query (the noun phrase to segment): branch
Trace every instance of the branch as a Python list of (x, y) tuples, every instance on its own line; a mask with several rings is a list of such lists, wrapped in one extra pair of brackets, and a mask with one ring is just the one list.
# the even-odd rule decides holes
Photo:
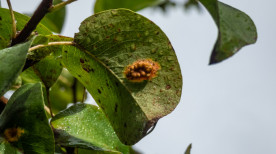
[(67, 1), (59, 3), (59, 4), (52, 6), (49, 10), (49, 12), (53, 12), (58, 10), (67, 5), (68, 4), (72, 3), (73, 2), (78, 0), (67, 0)]
[(16, 24), (14, 15), (12, 7), (10, 0), (7, 0), (8, 5), (10, 12), (12, 20), (12, 38), (13, 40), (16, 36), (16, 32), (17, 32), (16, 28)]
[(28, 49), (30, 50), (27, 52), (32, 52), (34, 50), (44, 47), (52, 46), (61, 45), (75, 45), (75, 43), (70, 41), (66, 41), (62, 42), (51, 42), (45, 45), (41, 44), (41, 45), (34, 46)]
[(12, 40), (11, 46), (24, 42), (30, 35), (32, 32), (32, 31), (36, 29), (36, 27), (42, 19), (49, 11), (48, 11), (52, 6), (52, 1), (54, 0), (43, 0), (40, 4), (38, 8), (36, 10), (31, 18), (20, 33), (18, 35), (15, 39)]

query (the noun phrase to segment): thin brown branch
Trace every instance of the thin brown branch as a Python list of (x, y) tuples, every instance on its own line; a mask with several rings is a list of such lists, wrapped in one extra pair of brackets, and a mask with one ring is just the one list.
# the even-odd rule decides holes
[(36, 27), (45, 15), (49, 12), (49, 8), (53, 7), (52, 6), (52, 1), (54, 0), (43, 0), (38, 7), (31, 18), (20, 33), (18, 34), (16, 38), (12, 40), (11, 46), (24, 42), (31, 34), (36, 28)]

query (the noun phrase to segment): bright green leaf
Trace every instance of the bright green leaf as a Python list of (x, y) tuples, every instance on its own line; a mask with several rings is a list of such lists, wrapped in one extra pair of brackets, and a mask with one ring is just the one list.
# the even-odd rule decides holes
[(94, 13), (96, 13), (107, 10), (111, 9), (126, 8), (134, 11), (138, 11), (144, 8), (157, 5), (165, 1), (166, 0), (96, 0), (94, 7)]
[(240, 50), (244, 46), (255, 43), (257, 38), (257, 31), (253, 21), (252, 21), (250, 17), (243, 12), (230, 6), (216, 0), (199, 0), (207, 9), (212, 16), (214, 20), (218, 27), (219, 31), (218, 38), (214, 47), (210, 60), (210, 64), (214, 64), (222, 61), (232, 56)]
[(190, 144), (187, 148), (185, 152), (185, 154), (191, 154), (192, 144)]
[[(52, 31), (56, 33), (60, 33), (63, 27), (63, 26), (65, 19), (66, 11), (66, 7), (64, 7), (54, 12), (51, 12), (47, 14), (46, 15), (42, 20), (41, 23), (51, 30)], [(54, 0), (53, 3), (54, 5), (58, 4), (62, 2), (62, 0)]]
[(102, 111), (97, 107), (93, 105), (83, 104), (77, 104), (61, 112), (54, 117), (51, 121), (52, 124), (55, 129), (56, 134), (56, 142), (62, 146), (77, 147), (96, 150), (99, 151), (112, 151), (117, 153), (121, 152), (125, 154), (129, 153), (129, 147), (122, 144), (116, 135), (112, 127)]
[[(12, 21), (11, 16), (9, 10), (4, 8), (0, 8), (0, 49), (6, 48), (10, 43), (12, 34)], [(18, 31), (22, 30), (30, 18), (31, 17), (26, 16), (16, 12), (14, 12), (15, 17), (16, 21), (17, 31)], [(35, 31), (40, 34), (43, 35), (47, 35), (51, 34), (51, 31), (47, 29), (44, 25), (40, 24), (38, 24)]]
[(31, 44), (32, 40), (25, 43), (19, 44), (15, 46), (7, 48), (0, 50), (0, 96), (1, 96), (11, 87), (13, 83), (17, 78), (21, 72), (22, 69), (25, 63), (25, 62), (27, 55), (28, 50)]
[[(174, 110), (180, 99), (182, 86), (182, 78), (179, 65), (174, 51), (169, 40), (159, 27), (151, 21), (140, 15), (128, 10), (123, 9), (106, 11), (90, 17), (83, 21), (80, 27), (80, 32), (75, 35), (75, 42), (84, 50), (80, 50), (74, 47), (64, 47), (63, 58), (63, 63), (67, 68), (88, 90), (98, 104), (103, 110), (110, 121), (115, 131), (122, 142), (129, 145), (135, 143), (148, 133), (146, 132), (162, 117)], [(126, 67), (139, 60), (148, 60), (150, 59), (161, 65), (161, 69), (157, 71), (157, 76), (148, 81), (138, 82), (132, 82), (127, 79), (123, 73)]]
[(11, 146), (8, 142), (4, 142), (0, 143), (0, 153), (3, 154), (21, 154), (21, 152), (19, 152), (16, 148)]
[(4, 136), (6, 140), (14, 146), (24, 151), (24, 153), (54, 153), (54, 140), (53, 133), (50, 126), (44, 110), (44, 101), (42, 89), (42, 85), (39, 83), (34, 84), (25, 84), (15, 92), (9, 100), (4, 110), (0, 116), (0, 132), (1, 136)]

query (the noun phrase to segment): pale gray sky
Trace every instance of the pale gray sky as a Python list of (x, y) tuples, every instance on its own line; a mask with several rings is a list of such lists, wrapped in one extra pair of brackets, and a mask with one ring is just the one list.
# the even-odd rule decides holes
[[(258, 39), (256, 44), (244, 47), (240, 52), (233, 57), (219, 64), (211, 66), (207, 65), (213, 46), (217, 36), (217, 29), (210, 15), (204, 10), (201, 14), (194, 10), (187, 13), (180, 9), (172, 9), (169, 13), (165, 14), (150, 9), (146, 9), (138, 12), (153, 21), (167, 34), (173, 45), (179, 59), (182, 71), (183, 79), (183, 89), (181, 102), (173, 112), (164, 118), (160, 119), (154, 131), (135, 145), (135, 148), (146, 154), (183, 154), (189, 143), (193, 143), (192, 154), (276, 154), (276, 148), (276, 49), (276, 0), (266, 0), (262, 1), (254, 0), (223, 0), (221, 1), (247, 13), (254, 21), (257, 27), (258, 33)], [(80, 22), (92, 14), (92, 10), (93, 0), (80, 0), (68, 6), (68, 14), (65, 26), (62, 34), (66, 36), (73, 36), (78, 30)], [(36, 0), (11, 0), (14, 10), (21, 12), (28, 12), (33, 11), (40, 1)], [(6, 2), (2, 0), (2, 5), (6, 7)]]

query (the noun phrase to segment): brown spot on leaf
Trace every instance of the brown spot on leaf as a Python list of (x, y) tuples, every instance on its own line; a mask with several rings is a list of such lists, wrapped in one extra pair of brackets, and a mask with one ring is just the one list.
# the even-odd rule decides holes
[(9, 128), (4, 131), (4, 135), (5, 139), (9, 142), (13, 142), (18, 141), (18, 140), (22, 135), (24, 132), (24, 130), (18, 127), (16, 128)]
[(99, 94), (101, 94), (101, 90), (99, 89), (97, 89)]
[(169, 85), (168, 85), (166, 86), (166, 90), (168, 90), (172, 87)]
[(84, 60), (82, 59), (79, 60), (81, 61), (79, 62), (84, 63)]
[(116, 103), (115, 106), (115, 112), (117, 112), (118, 105)]

